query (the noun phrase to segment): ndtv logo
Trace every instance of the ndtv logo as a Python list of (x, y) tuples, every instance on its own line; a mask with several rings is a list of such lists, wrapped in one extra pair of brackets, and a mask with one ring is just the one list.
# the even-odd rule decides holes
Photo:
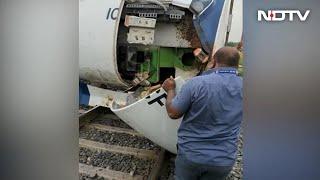
[(262, 21), (263, 18), (266, 21), (285, 21), (287, 18), (289, 21), (293, 21), (294, 19), (294, 17), (298, 17), (302, 22), (306, 21), (310, 13), (310, 10), (306, 10), (305, 13), (301, 13), (301, 11), (297, 10), (268, 10), (267, 12), (262, 10), (258, 10), (258, 21)]

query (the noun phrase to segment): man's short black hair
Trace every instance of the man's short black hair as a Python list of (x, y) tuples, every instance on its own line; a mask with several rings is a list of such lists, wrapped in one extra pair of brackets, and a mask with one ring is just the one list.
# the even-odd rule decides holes
[(240, 55), (237, 49), (232, 47), (222, 47), (224, 48), (220, 48), (214, 55), (214, 59), (218, 64), (230, 67), (238, 67), (239, 63)]

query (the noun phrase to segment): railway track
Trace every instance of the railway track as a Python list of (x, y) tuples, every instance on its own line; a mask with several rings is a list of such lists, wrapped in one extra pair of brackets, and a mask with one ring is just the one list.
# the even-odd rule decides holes
[(80, 106), (79, 115), (79, 172), (81, 180), (97, 179), (102, 180), (102, 179), (129, 180), (154, 180), (158, 178), (164, 159), (165, 151), (131, 128), (121, 120), (108, 109), (101, 107), (96, 107), (89, 110)]
[[(165, 151), (132, 129), (132, 128), (122, 121), (108, 109), (101, 107), (90, 108), (86, 107), (80, 107), (79, 114), (79, 125), (80, 129), (79, 134), (79, 172), (81, 180), (101, 180), (105, 179), (120, 180), (143, 180), (145, 179), (174, 180), (174, 165), (175, 155)], [(242, 157), (243, 141), (241, 132), (240, 140), (238, 147), (238, 155), (235, 165), (226, 180), (242, 180), (243, 178)]]

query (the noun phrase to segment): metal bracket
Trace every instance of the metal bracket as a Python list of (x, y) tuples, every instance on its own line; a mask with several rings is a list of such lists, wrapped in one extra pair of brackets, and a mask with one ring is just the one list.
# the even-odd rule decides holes
[(128, 37), (127, 39), (128, 43), (134, 43), (147, 45), (149, 44), (153, 44), (154, 40), (154, 38), (155, 30), (153, 29), (144, 28), (136, 27), (131, 27), (129, 30)]
[(123, 24), (127, 27), (131, 26), (140, 27), (151, 28), (155, 28), (156, 23), (156, 19), (150, 18), (146, 18), (134, 16), (128, 16), (128, 14), (125, 18), (125, 23)]

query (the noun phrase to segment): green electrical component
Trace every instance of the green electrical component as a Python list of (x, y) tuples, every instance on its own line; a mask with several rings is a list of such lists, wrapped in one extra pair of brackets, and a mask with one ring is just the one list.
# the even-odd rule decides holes
[[(191, 58), (185, 58), (187, 53), (188, 54), (192, 54), (192, 50), (193, 49), (183, 48), (173, 48), (164, 47), (160, 47), (156, 48), (150, 49), (151, 55), (150, 61), (147, 61), (140, 65), (140, 72), (149, 72), (150, 76), (148, 80), (152, 83), (157, 83), (160, 79), (159, 75), (160, 71), (160, 68), (178, 68), (184, 70), (191, 70), (193, 66), (189, 64), (192, 64), (195, 60), (196, 59), (192, 55)], [(182, 62), (186, 60), (190, 62), (183, 64), (185, 63)]]

